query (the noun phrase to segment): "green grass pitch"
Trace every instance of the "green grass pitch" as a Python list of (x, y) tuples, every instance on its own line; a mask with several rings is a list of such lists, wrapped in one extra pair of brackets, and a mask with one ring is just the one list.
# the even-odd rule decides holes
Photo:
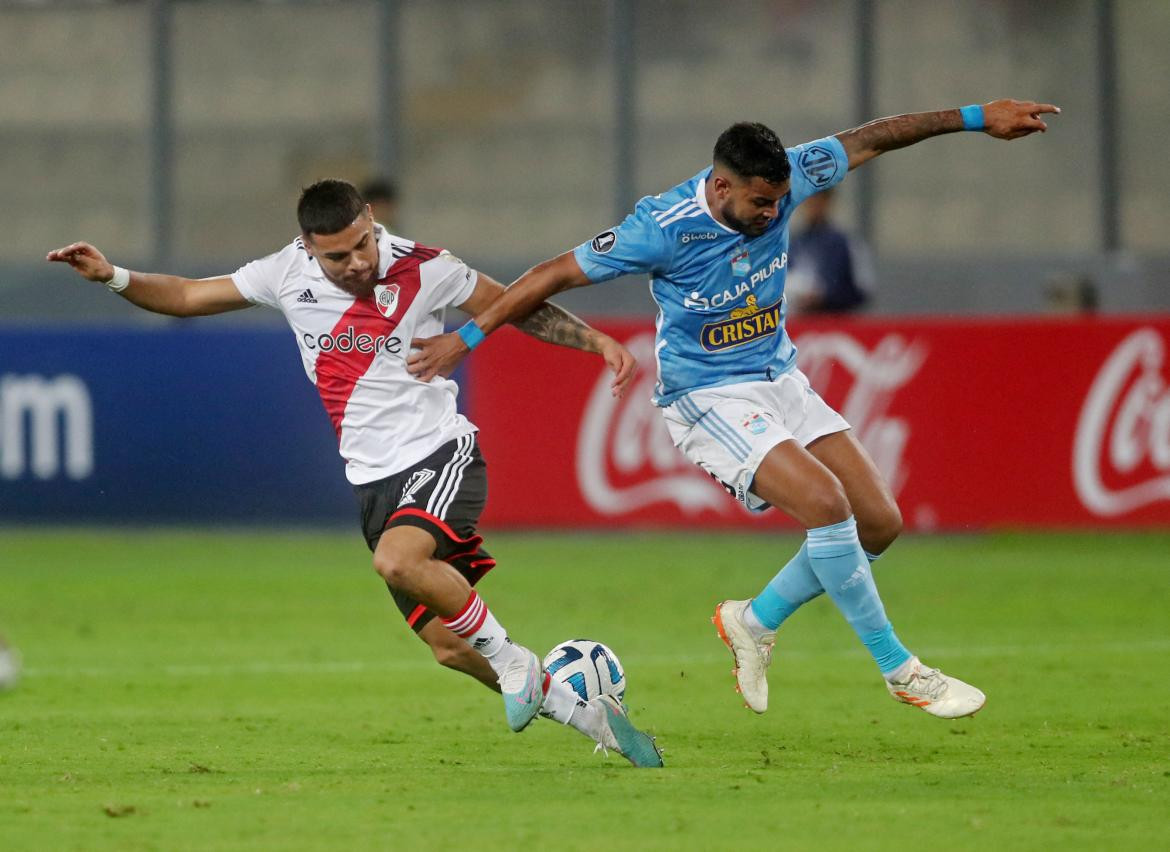
[(903, 539), (877, 566), (878, 583), (900, 636), (926, 660), (984, 688), (989, 704), (976, 718), (944, 722), (889, 699), (870, 660), (828, 600), (820, 599), (799, 612), (782, 630), (771, 677), (771, 710), (760, 717), (743, 708), (733, 689), (730, 659), (708, 619), (718, 599), (749, 596), (796, 548), (793, 536), (497, 535), (487, 543), (501, 563), (480, 590), (515, 638), (543, 652), (565, 638), (598, 638), (617, 650), (627, 669), (632, 717), (657, 735), (668, 765), (664, 771), (635, 771), (619, 757), (595, 754), (582, 736), (542, 719), (519, 736), (507, 731), (498, 698), (469, 679), (437, 667), (405, 627), (373, 572), (358, 534), (10, 530), (0, 532), (0, 629), (24, 652), (25, 677), (16, 690), (0, 694), (0, 849), (805, 849), (1043, 849), (1164, 848), (1170, 835), (1170, 535), (1045, 534)]

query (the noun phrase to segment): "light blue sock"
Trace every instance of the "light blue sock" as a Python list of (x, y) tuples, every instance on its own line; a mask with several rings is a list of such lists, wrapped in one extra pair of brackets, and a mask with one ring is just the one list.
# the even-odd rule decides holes
[(858, 540), (855, 520), (851, 517), (840, 523), (808, 530), (807, 549), (811, 570), (873, 656), (883, 674), (892, 672), (912, 656), (899, 641), (886, 615), (869, 567), (869, 561)]
[(752, 611), (763, 626), (773, 631), (802, 605), (823, 593), (823, 588), (813, 572), (808, 557), (807, 544), (803, 544), (797, 553), (751, 602)]
[[(821, 595), (825, 590), (814, 573), (808, 558), (807, 543), (803, 543), (799, 551), (751, 602), (752, 612), (764, 627), (774, 631), (791, 615), (803, 605)], [(880, 555), (863, 551), (870, 564), (876, 561)]]

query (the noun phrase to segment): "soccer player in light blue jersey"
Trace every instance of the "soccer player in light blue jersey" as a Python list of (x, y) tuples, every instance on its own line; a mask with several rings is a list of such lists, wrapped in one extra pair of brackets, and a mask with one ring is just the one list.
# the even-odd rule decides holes
[(665, 193), (641, 199), (624, 222), (574, 249), (529, 270), (502, 297), (456, 332), (416, 342), (409, 369), (423, 381), (452, 372), (461, 358), (499, 326), (523, 317), (556, 292), (632, 274), (648, 274), (658, 311), (655, 352), (658, 379), (654, 396), (676, 446), (753, 511), (776, 506), (807, 529), (807, 540), (793, 558), (751, 600), (725, 601), (716, 607), (713, 623), (735, 658), (737, 686), (751, 710), (765, 712), (768, 696), (767, 672), (778, 627), (801, 606), (826, 591), (872, 655), (894, 699), (951, 719), (976, 713), (986, 701), (981, 690), (921, 663), (899, 640), (887, 616), (869, 567), (901, 532), (902, 518), (890, 489), (844, 419), (818, 396), (796, 365), (796, 350), (785, 329), (785, 286), (789, 217), (802, 200), (839, 183), (847, 173), (883, 153), (940, 135), (968, 129), (1009, 141), (1048, 129), (1041, 116), (1060, 111), (1054, 105), (1006, 99), (967, 107), (889, 117), (786, 150), (774, 132), (759, 123), (736, 123), (718, 138), (711, 166)]

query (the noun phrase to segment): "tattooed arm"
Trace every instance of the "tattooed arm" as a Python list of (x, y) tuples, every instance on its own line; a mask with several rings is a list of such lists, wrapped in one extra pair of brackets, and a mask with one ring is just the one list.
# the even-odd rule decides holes
[[(601, 355), (614, 374), (612, 389), (614, 395), (620, 397), (625, 393), (635, 376), (636, 360), (628, 349), (609, 336), (593, 328), (566, 310), (548, 302), (541, 302), (524, 317), (510, 322), (517, 328), (540, 341)], [(436, 375), (450, 375), (459, 359), (438, 366), (430, 364), (426, 356), (427, 347), (437, 340), (447, 340), (467, 353), (456, 334), (447, 334), (426, 341), (418, 339), (412, 340), (412, 347), (416, 350), (408, 359), (408, 371), (425, 381)], [(478, 317), (504, 296), (509, 289), (480, 271), (472, 296), (457, 307), (473, 317)]]
[(606, 337), (566, 310), (552, 303), (544, 302), (525, 319), (513, 321), (511, 324), (528, 335), (544, 342), (594, 353), (600, 352), (601, 338)]
[[(931, 112), (907, 114), (877, 119), (855, 128), (836, 135), (849, 157), (849, 168), (854, 169), (884, 152), (906, 147), (931, 137), (963, 130), (965, 126), (958, 108)], [(1049, 104), (1003, 99), (983, 104), (984, 132), (996, 138), (1010, 140), (1046, 130), (1048, 126), (1039, 116), (1046, 113), (1060, 113), (1059, 107)]]

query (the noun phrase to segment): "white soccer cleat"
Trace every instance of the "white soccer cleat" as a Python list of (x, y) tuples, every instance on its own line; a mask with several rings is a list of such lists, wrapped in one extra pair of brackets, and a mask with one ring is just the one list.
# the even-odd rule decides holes
[(916, 657), (911, 660), (910, 674), (904, 681), (887, 681), (886, 685), (891, 695), (895, 700), (915, 706), (936, 717), (951, 719), (973, 715), (983, 707), (986, 700), (984, 693), (977, 688), (958, 679), (946, 675), (937, 669), (925, 666)]
[(737, 690), (743, 696), (746, 706), (758, 714), (767, 711), (768, 697), (767, 669), (771, 663), (775, 632), (769, 633), (757, 639), (744, 623), (743, 615), (751, 601), (740, 601), (725, 601), (717, 605), (712, 621), (716, 626), (719, 636), (732, 653), (736, 666), (733, 672), (737, 682)]
[(516, 732), (523, 730), (539, 712), (543, 702), (543, 681), (545, 676), (539, 657), (529, 650), (517, 645), (514, 658), (503, 670), (498, 679), (505, 706), (506, 717), (510, 728)]
[(662, 757), (653, 737), (636, 728), (629, 719), (625, 708), (617, 698), (607, 694), (603, 694), (592, 699), (589, 704), (594, 706), (601, 714), (602, 722), (596, 738), (597, 748), (606, 752), (612, 750), (622, 755), (638, 768), (661, 768), (663, 764)]

